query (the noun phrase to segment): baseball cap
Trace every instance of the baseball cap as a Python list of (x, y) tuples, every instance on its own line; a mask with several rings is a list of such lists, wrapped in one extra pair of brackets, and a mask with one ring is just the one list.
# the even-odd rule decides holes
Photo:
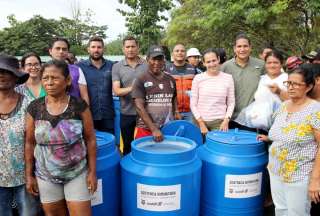
[(18, 84), (22, 84), (28, 80), (29, 76), (29, 74), (28, 73), (24, 73), (19, 71), (19, 60), (16, 58), (15, 57), (4, 54), (0, 54), (0, 69), (7, 71), (11, 73), (18, 78), (17, 83)]
[(156, 45), (152, 45), (152, 47), (151, 45), (148, 51), (147, 56), (147, 57), (151, 57), (151, 58), (159, 56), (165, 56), (164, 52), (161, 46)]
[(310, 60), (314, 60), (315, 58), (318, 54), (318, 52), (313, 50), (314, 51), (309, 52), (309, 53), (302, 56), (302, 58), (309, 59)]
[(189, 50), (188, 48), (187, 54), (187, 58), (191, 56), (202, 56), (198, 49), (196, 48), (190, 48)]
[(291, 56), (287, 59), (286, 64), (287, 69), (291, 70), (296, 69), (299, 65), (303, 64), (302, 58), (301, 60), (299, 57), (295, 56)]

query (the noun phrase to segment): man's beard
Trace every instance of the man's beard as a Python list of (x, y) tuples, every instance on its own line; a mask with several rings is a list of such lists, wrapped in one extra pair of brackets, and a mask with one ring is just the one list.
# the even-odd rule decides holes
[(103, 55), (93, 56), (95, 55), (90, 55), (90, 57), (92, 60), (97, 61), (103, 58)]

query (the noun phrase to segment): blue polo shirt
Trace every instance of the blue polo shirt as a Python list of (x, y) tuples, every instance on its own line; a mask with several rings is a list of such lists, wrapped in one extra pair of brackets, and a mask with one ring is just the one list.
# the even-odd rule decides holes
[(88, 92), (90, 100), (90, 108), (93, 116), (93, 120), (112, 119), (114, 118), (113, 95), (112, 94), (112, 78), (111, 74), (113, 62), (109, 60), (103, 59), (103, 65), (98, 69), (92, 64), (90, 59), (84, 60), (78, 63), (78, 65), (82, 70), (85, 76), (87, 83)]

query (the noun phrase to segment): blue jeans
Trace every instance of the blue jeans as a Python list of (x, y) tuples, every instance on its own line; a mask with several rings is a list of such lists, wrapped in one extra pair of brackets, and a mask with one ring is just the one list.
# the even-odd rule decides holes
[(39, 212), (40, 208), (39, 202), (36, 197), (30, 194), (26, 191), (25, 185), (20, 185), (22, 186), (10, 187), (0, 187), (0, 212), (1, 216), (12, 216), (12, 207), (16, 207), (19, 213), (19, 216), (35, 216)]
[(309, 216), (310, 214), (311, 203), (308, 197), (308, 186), (309, 178), (307, 175), (304, 180), (296, 182), (290, 183), (286, 183), (281, 180), (279, 176), (277, 176), (270, 172), (270, 181), (272, 198), (275, 206), (275, 212), (276, 216)]

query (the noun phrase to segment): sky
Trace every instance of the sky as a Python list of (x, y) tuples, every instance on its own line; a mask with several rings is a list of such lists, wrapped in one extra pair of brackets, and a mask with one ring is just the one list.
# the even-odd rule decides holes
[(116, 0), (0, 0), (0, 29), (10, 26), (7, 21), (7, 16), (11, 14), (15, 15), (18, 21), (24, 21), (29, 19), (35, 15), (40, 15), (46, 18), (60, 19), (58, 17), (65, 17), (72, 18), (71, 6), (77, 2), (78, 2), (82, 11), (84, 12), (88, 9), (91, 9), (95, 14), (93, 17), (93, 21), (98, 25), (108, 25), (107, 34), (107, 42), (117, 38), (118, 35), (121, 34), (126, 33), (125, 18), (115, 9), (119, 8), (124, 9), (128, 9), (123, 5), (122, 5)]

